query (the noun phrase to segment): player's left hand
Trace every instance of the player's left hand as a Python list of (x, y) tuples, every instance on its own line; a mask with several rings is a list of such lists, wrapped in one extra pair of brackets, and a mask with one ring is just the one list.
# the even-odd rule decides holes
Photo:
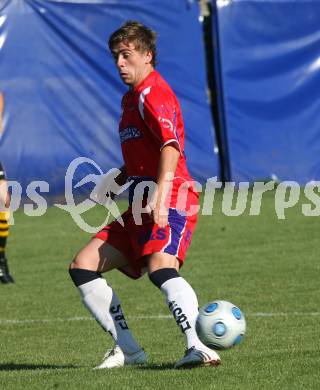
[(154, 210), (153, 211), (153, 217), (155, 224), (156, 224), (161, 228), (163, 228), (168, 225), (168, 209), (165, 207), (158, 204), (157, 204)]
[(164, 203), (165, 203), (162, 199), (162, 194), (157, 191), (153, 194), (152, 200), (151, 200), (146, 207), (147, 212), (151, 215), (153, 219), (155, 224), (158, 224), (159, 227), (162, 228), (168, 225), (168, 209), (165, 205)]

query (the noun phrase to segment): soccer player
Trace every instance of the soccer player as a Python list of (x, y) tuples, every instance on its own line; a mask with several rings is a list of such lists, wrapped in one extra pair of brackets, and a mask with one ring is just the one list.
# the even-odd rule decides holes
[[(187, 212), (198, 205), (198, 197), (187, 169), (184, 151), (184, 125), (178, 100), (170, 87), (155, 69), (156, 59), (156, 33), (137, 21), (128, 21), (110, 36), (109, 46), (121, 79), (129, 88), (122, 100), (122, 115), (120, 120), (119, 129), (124, 165), (116, 180), (119, 186), (132, 179), (129, 195), (129, 209), (122, 215), (124, 227), (116, 220), (104, 228), (77, 254), (70, 267), (70, 274), (82, 297), (82, 301), (104, 330), (110, 333), (114, 340), (116, 346), (104, 356), (104, 361), (96, 368), (110, 368), (145, 363), (147, 356), (130, 331), (122, 311), (119, 298), (101, 274), (116, 268), (133, 278), (139, 278), (147, 270), (151, 282), (161, 290), (177, 324), (185, 336), (187, 347), (185, 355), (175, 364), (176, 368), (210, 365), (219, 365), (220, 359), (216, 352), (203, 345), (198, 338), (195, 328), (195, 323), (198, 312), (198, 303), (196, 295), (192, 287), (178, 272), (183, 263), (197, 219), (197, 214)], [(136, 223), (134, 216), (135, 198), (135, 189), (144, 181), (156, 183), (157, 191), (144, 193), (143, 204), (149, 213), (142, 213), (142, 224)]]
[[(14, 279), (12, 277), (9, 272), (8, 263), (5, 255), (5, 251), (7, 238), (9, 234), (9, 227), (8, 223), (9, 217), (9, 213), (8, 209), (10, 201), (10, 198), (7, 187), (7, 183), (4, 169), (0, 161), (0, 282), (4, 284), (10, 283), (14, 283)], [(2, 94), (0, 92), (0, 134), (2, 131), (2, 119), (3, 115), (4, 99)]]

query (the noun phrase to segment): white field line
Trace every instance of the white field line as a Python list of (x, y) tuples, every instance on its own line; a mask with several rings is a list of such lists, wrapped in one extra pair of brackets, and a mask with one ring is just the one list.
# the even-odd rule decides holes
[[(62, 318), (40, 319), (0, 319), (0, 325), (9, 325), (32, 324), (39, 324), (63, 322), (90, 321), (94, 318), (86, 316), (88, 317), (78, 317)], [(280, 317), (303, 316), (320, 316), (320, 312), (286, 312), (270, 313), (259, 312), (255, 313), (251, 313), (244, 315), (247, 317)], [(170, 315), (151, 315), (131, 316), (127, 316), (128, 320), (155, 320), (170, 319), (173, 317)]]

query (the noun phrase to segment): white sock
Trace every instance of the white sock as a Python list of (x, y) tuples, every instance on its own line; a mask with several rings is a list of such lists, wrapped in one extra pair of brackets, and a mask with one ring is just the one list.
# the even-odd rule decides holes
[(181, 277), (177, 277), (168, 280), (161, 285), (161, 290), (164, 294), (166, 298), (166, 302), (175, 319), (177, 324), (186, 337), (187, 348), (190, 348), (194, 346), (197, 348), (203, 346), (196, 333), (195, 324), (198, 313), (198, 301), (195, 293), (193, 289), (187, 281)]
[(81, 285), (78, 288), (81, 294), (83, 303), (85, 306), (91, 313), (104, 330), (110, 333), (117, 345), (121, 348), (123, 352), (130, 354), (142, 349), (133, 337), (128, 327), (122, 311), (119, 299), (112, 289), (103, 278), (98, 278)]

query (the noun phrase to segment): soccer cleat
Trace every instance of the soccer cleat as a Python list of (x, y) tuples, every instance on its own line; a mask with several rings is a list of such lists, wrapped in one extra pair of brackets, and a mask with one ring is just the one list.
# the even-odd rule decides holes
[(201, 348), (201, 350), (194, 347), (188, 348), (185, 353), (185, 356), (181, 359), (175, 364), (174, 368), (189, 368), (205, 366), (218, 366), (221, 362), (219, 355), (213, 350), (206, 347)]
[(10, 275), (6, 258), (0, 258), (0, 282), (4, 284), (13, 283), (14, 283), (14, 280), (12, 276)]
[(103, 362), (98, 366), (94, 368), (96, 369), (113, 368), (122, 367), (126, 365), (137, 365), (145, 363), (147, 360), (147, 356), (142, 348), (136, 352), (132, 354), (127, 354), (122, 351), (120, 347), (116, 345), (112, 350), (108, 350), (104, 357)]

